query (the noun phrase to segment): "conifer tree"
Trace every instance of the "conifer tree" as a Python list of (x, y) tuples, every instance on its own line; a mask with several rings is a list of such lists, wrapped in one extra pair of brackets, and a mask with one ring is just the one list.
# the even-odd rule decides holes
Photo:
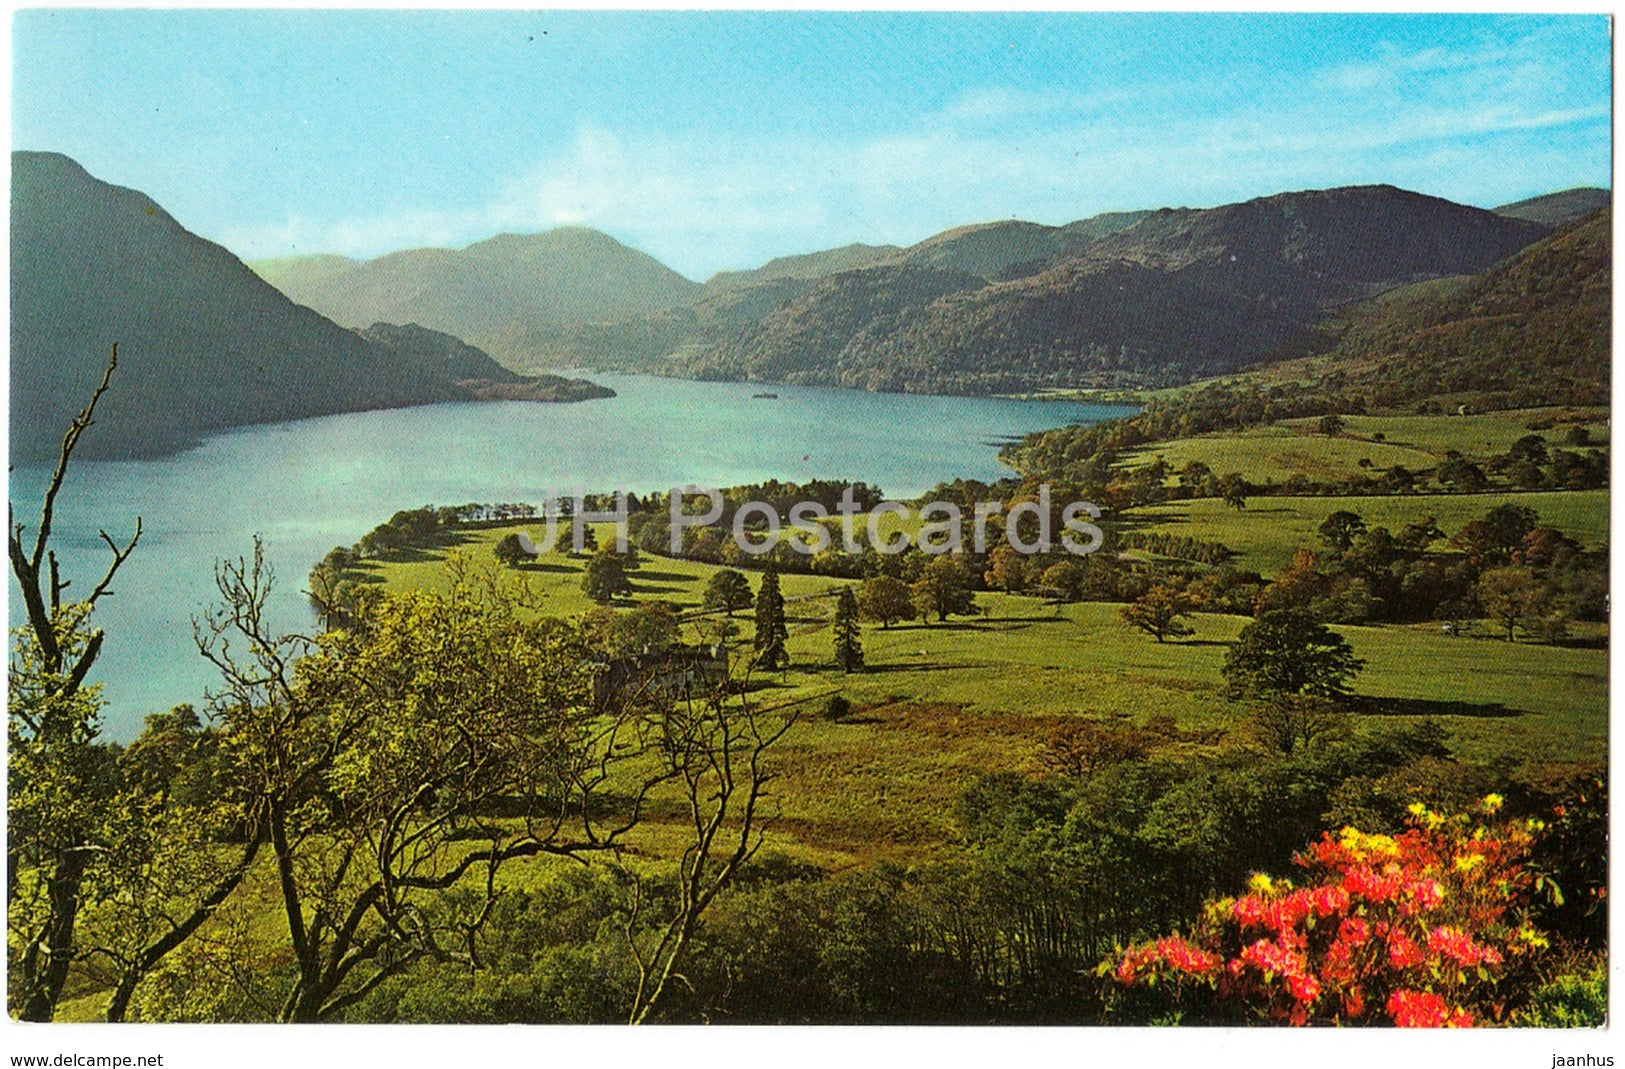
[(837, 664), (846, 672), (861, 671), (863, 667), (863, 656), (858, 618), (859, 610), (857, 600), (850, 587), (844, 587), (841, 592), (836, 605), (833, 629), (834, 656)]
[(756, 630), (754, 644), (757, 654), (757, 663), (773, 669), (787, 666), (789, 658), (786, 648), (788, 633), (784, 617), (784, 601), (780, 588), (777, 570), (770, 564), (764, 572), (755, 603), (755, 620)]

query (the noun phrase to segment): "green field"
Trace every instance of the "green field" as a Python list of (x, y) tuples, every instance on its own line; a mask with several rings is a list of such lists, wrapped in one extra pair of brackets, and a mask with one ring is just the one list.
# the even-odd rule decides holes
[(1165, 531), (1202, 540), (1222, 542), (1239, 554), (1233, 564), (1269, 576), (1283, 568), (1299, 547), (1320, 548), (1319, 526), (1333, 511), (1346, 510), (1358, 513), (1369, 526), (1384, 526), (1395, 532), (1406, 523), (1431, 515), (1448, 535), (1501, 504), (1516, 504), (1535, 509), (1542, 524), (1552, 525), (1590, 549), (1608, 544), (1608, 490), (1444, 495), (1313, 497), (1284, 496), (1254, 497), (1243, 510), (1234, 510), (1217, 499), (1195, 499), (1135, 508), (1123, 516), (1136, 529)]
[(1552, 448), (1578, 448), (1567, 445), (1568, 428), (1582, 425), (1590, 434), (1591, 446), (1606, 447), (1608, 436), (1607, 416), (1595, 410), (1538, 409), (1465, 416), (1344, 416), (1345, 430), (1333, 437), (1318, 432), (1318, 418), (1287, 420), (1268, 426), (1161, 442), (1136, 450), (1128, 459), (1128, 468), (1144, 467), (1160, 455), (1174, 474), (1194, 460), (1207, 464), (1216, 475), (1237, 471), (1256, 484), (1280, 483), (1296, 475), (1319, 481), (1340, 481), (1401, 466), (1413, 472), (1432, 470), (1450, 450), (1480, 461), (1507, 451), (1515, 441), (1533, 432), (1544, 435)]
[[(841, 579), (783, 575), (793, 668), (762, 680), (754, 700), (765, 706), (797, 705), (803, 721), (779, 749), (777, 845), (821, 864), (843, 865), (886, 857), (904, 861), (929, 855), (953, 839), (953, 806), (971, 777), (987, 771), (1034, 771), (1043, 742), (1062, 719), (1076, 717), (1173, 718), (1190, 747), (1203, 748), (1242, 726), (1244, 711), (1221, 693), (1220, 665), (1246, 618), (1201, 614), (1192, 639), (1160, 644), (1123, 623), (1116, 604), (1054, 605), (1023, 596), (979, 593), (982, 615), (941, 624), (864, 625), (865, 672), (845, 675), (831, 666), (831, 598)], [(1607, 653), (1603, 648), (1557, 647), (1442, 634), (1436, 626), (1339, 628), (1367, 666), (1355, 683), (1361, 724), (1376, 730), (1425, 714), (1439, 718), (1465, 757), (1517, 760), (1535, 753), (1556, 760), (1597, 757), (1606, 741)], [(647, 556), (633, 576), (636, 602), (665, 601), (684, 612), (685, 638), (698, 639), (700, 595), (714, 566)], [(519, 571), (531, 580), (549, 614), (576, 615), (592, 605), (579, 591), (582, 561), (554, 553)], [(1182, 504), (1234, 543), (1238, 532), (1280, 532), (1282, 514), (1262, 508), (1236, 513), (1206, 501)], [(1502, 500), (1491, 494), (1484, 499), (1361, 499), (1371, 520), (1394, 523), (1393, 507), (1426, 500), (1448, 527)], [(389, 589), (445, 584), (437, 552), (419, 561), (370, 566)], [(1516, 495), (1583, 499), (1541, 512), (1598, 524), (1604, 501), (1600, 495)], [(1336, 499), (1288, 499), (1300, 533), (1341, 503)], [(845, 694), (857, 710), (850, 720), (831, 724), (817, 715), (829, 695)], [(460, 548), (480, 559), (504, 530), (469, 532)], [(658, 819), (639, 835), (645, 849), (656, 853), (663, 831)], [(748, 609), (735, 617), (747, 647), (753, 629)], [(1278, 560), (1292, 548), (1277, 536), (1266, 552)], [(1597, 638), (1603, 629), (1581, 627), (1581, 638)]]
[[(1515, 441), (1531, 433), (1541, 434), (1553, 448), (1579, 448), (1567, 445), (1568, 428), (1581, 425), (1589, 433), (1592, 446), (1605, 447), (1609, 439), (1608, 417), (1605, 410), (1544, 408), (1458, 416), (1343, 416), (1345, 437), (1370, 440), (1377, 434), (1383, 435), (1384, 444), (1411, 448), (1441, 457), (1451, 449), (1469, 457), (1482, 458), (1506, 453)], [(1286, 420), (1276, 426), (1302, 433), (1318, 424), (1318, 419)]]
[(1371, 470), (1380, 471), (1399, 465), (1413, 471), (1431, 469), (1438, 461), (1432, 454), (1414, 448), (1347, 437), (1332, 437), (1282, 424), (1219, 436), (1203, 436), (1158, 443), (1137, 452), (1128, 462), (1131, 469), (1145, 466), (1160, 456), (1174, 474), (1193, 461), (1205, 462), (1215, 474), (1238, 472), (1254, 483), (1281, 482), (1297, 474), (1318, 481), (1341, 481)]

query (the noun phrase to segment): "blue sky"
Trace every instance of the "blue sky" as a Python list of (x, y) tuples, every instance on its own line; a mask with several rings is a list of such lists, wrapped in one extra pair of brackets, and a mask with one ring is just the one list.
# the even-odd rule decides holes
[(572, 222), (601, 228), (693, 277), (856, 241), (910, 243), (957, 224), (1012, 216), (1056, 224), (1103, 211), (1177, 205), (1206, 206), (1292, 189), (1385, 182), (1485, 207), (1573, 185), (1610, 185), (1611, 84), (1607, 18), (1600, 14), (1552, 17), (1157, 14), (615, 13), (55, 10), (13, 16), (13, 147), (67, 152), (103, 180), (143, 189), (190, 228), (247, 258), (322, 251), (367, 256), (418, 245), (462, 245), (501, 231), (534, 231)]

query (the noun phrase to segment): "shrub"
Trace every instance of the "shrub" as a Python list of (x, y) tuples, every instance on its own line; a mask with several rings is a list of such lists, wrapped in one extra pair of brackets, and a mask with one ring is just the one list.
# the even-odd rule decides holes
[(1259, 1017), (1292, 1023), (1390, 1023), (1401, 1026), (1456, 1027), (1504, 1021), (1530, 960), (1547, 946), (1547, 940), (1528, 923), (1527, 909), (1536, 878), (1526, 863), (1541, 823), (1534, 821), (1489, 822), (1502, 800), (1489, 794), (1477, 817), (1440, 815), (1419, 804), (1412, 806), (1410, 828), (1398, 836), (1370, 835), (1351, 827), (1326, 835), (1296, 859), (1309, 876), (1300, 885), (1258, 873), (1243, 896), (1208, 902), (1189, 939), (1175, 934), (1128, 950), (1104, 967), (1123, 988), (1162, 987), (1183, 1004), (1203, 1005), (1215, 1017)]

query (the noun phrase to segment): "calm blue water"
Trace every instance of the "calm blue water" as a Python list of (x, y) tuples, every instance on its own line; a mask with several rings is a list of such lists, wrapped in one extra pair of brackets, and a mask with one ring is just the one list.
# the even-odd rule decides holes
[[(200, 702), (214, 677), (193, 646), (191, 618), (214, 601), (213, 563), (251, 553), (253, 535), (262, 535), (279, 580), (276, 614), (283, 630), (306, 630), (312, 622), (300, 591), (311, 565), (333, 546), (351, 543), (400, 508), (479, 501), (541, 501), (546, 494), (621, 489), (642, 493), (688, 484), (720, 487), (771, 478), (863, 480), (903, 499), (955, 476), (991, 480), (1007, 473), (995, 456), (1006, 437), (1072, 422), (1093, 422), (1132, 411), (1121, 407), (881, 394), (807, 387), (771, 387), (779, 400), (753, 400), (761, 385), (697, 382), (595, 373), (619, 397), (569, 405), (512, 403), (454, 404), (322, 418), (226, 432), (181, 455), (157, 461), (76, 463), (60, 501), (54, 543), (77, 592), (93, 585), (107, 556), (96, 531), (125, 538), (140, 515), (146, 531), (97, 616), (109, 636), (94, 678), (104, 682), (109, 736), (132, 738), (145, 714), (184, 701)], [(11, 477), (16, 518), (33, 526), (48, 470), (21, 467)], [(10, 621), (21, 618), (13, 595)]]

